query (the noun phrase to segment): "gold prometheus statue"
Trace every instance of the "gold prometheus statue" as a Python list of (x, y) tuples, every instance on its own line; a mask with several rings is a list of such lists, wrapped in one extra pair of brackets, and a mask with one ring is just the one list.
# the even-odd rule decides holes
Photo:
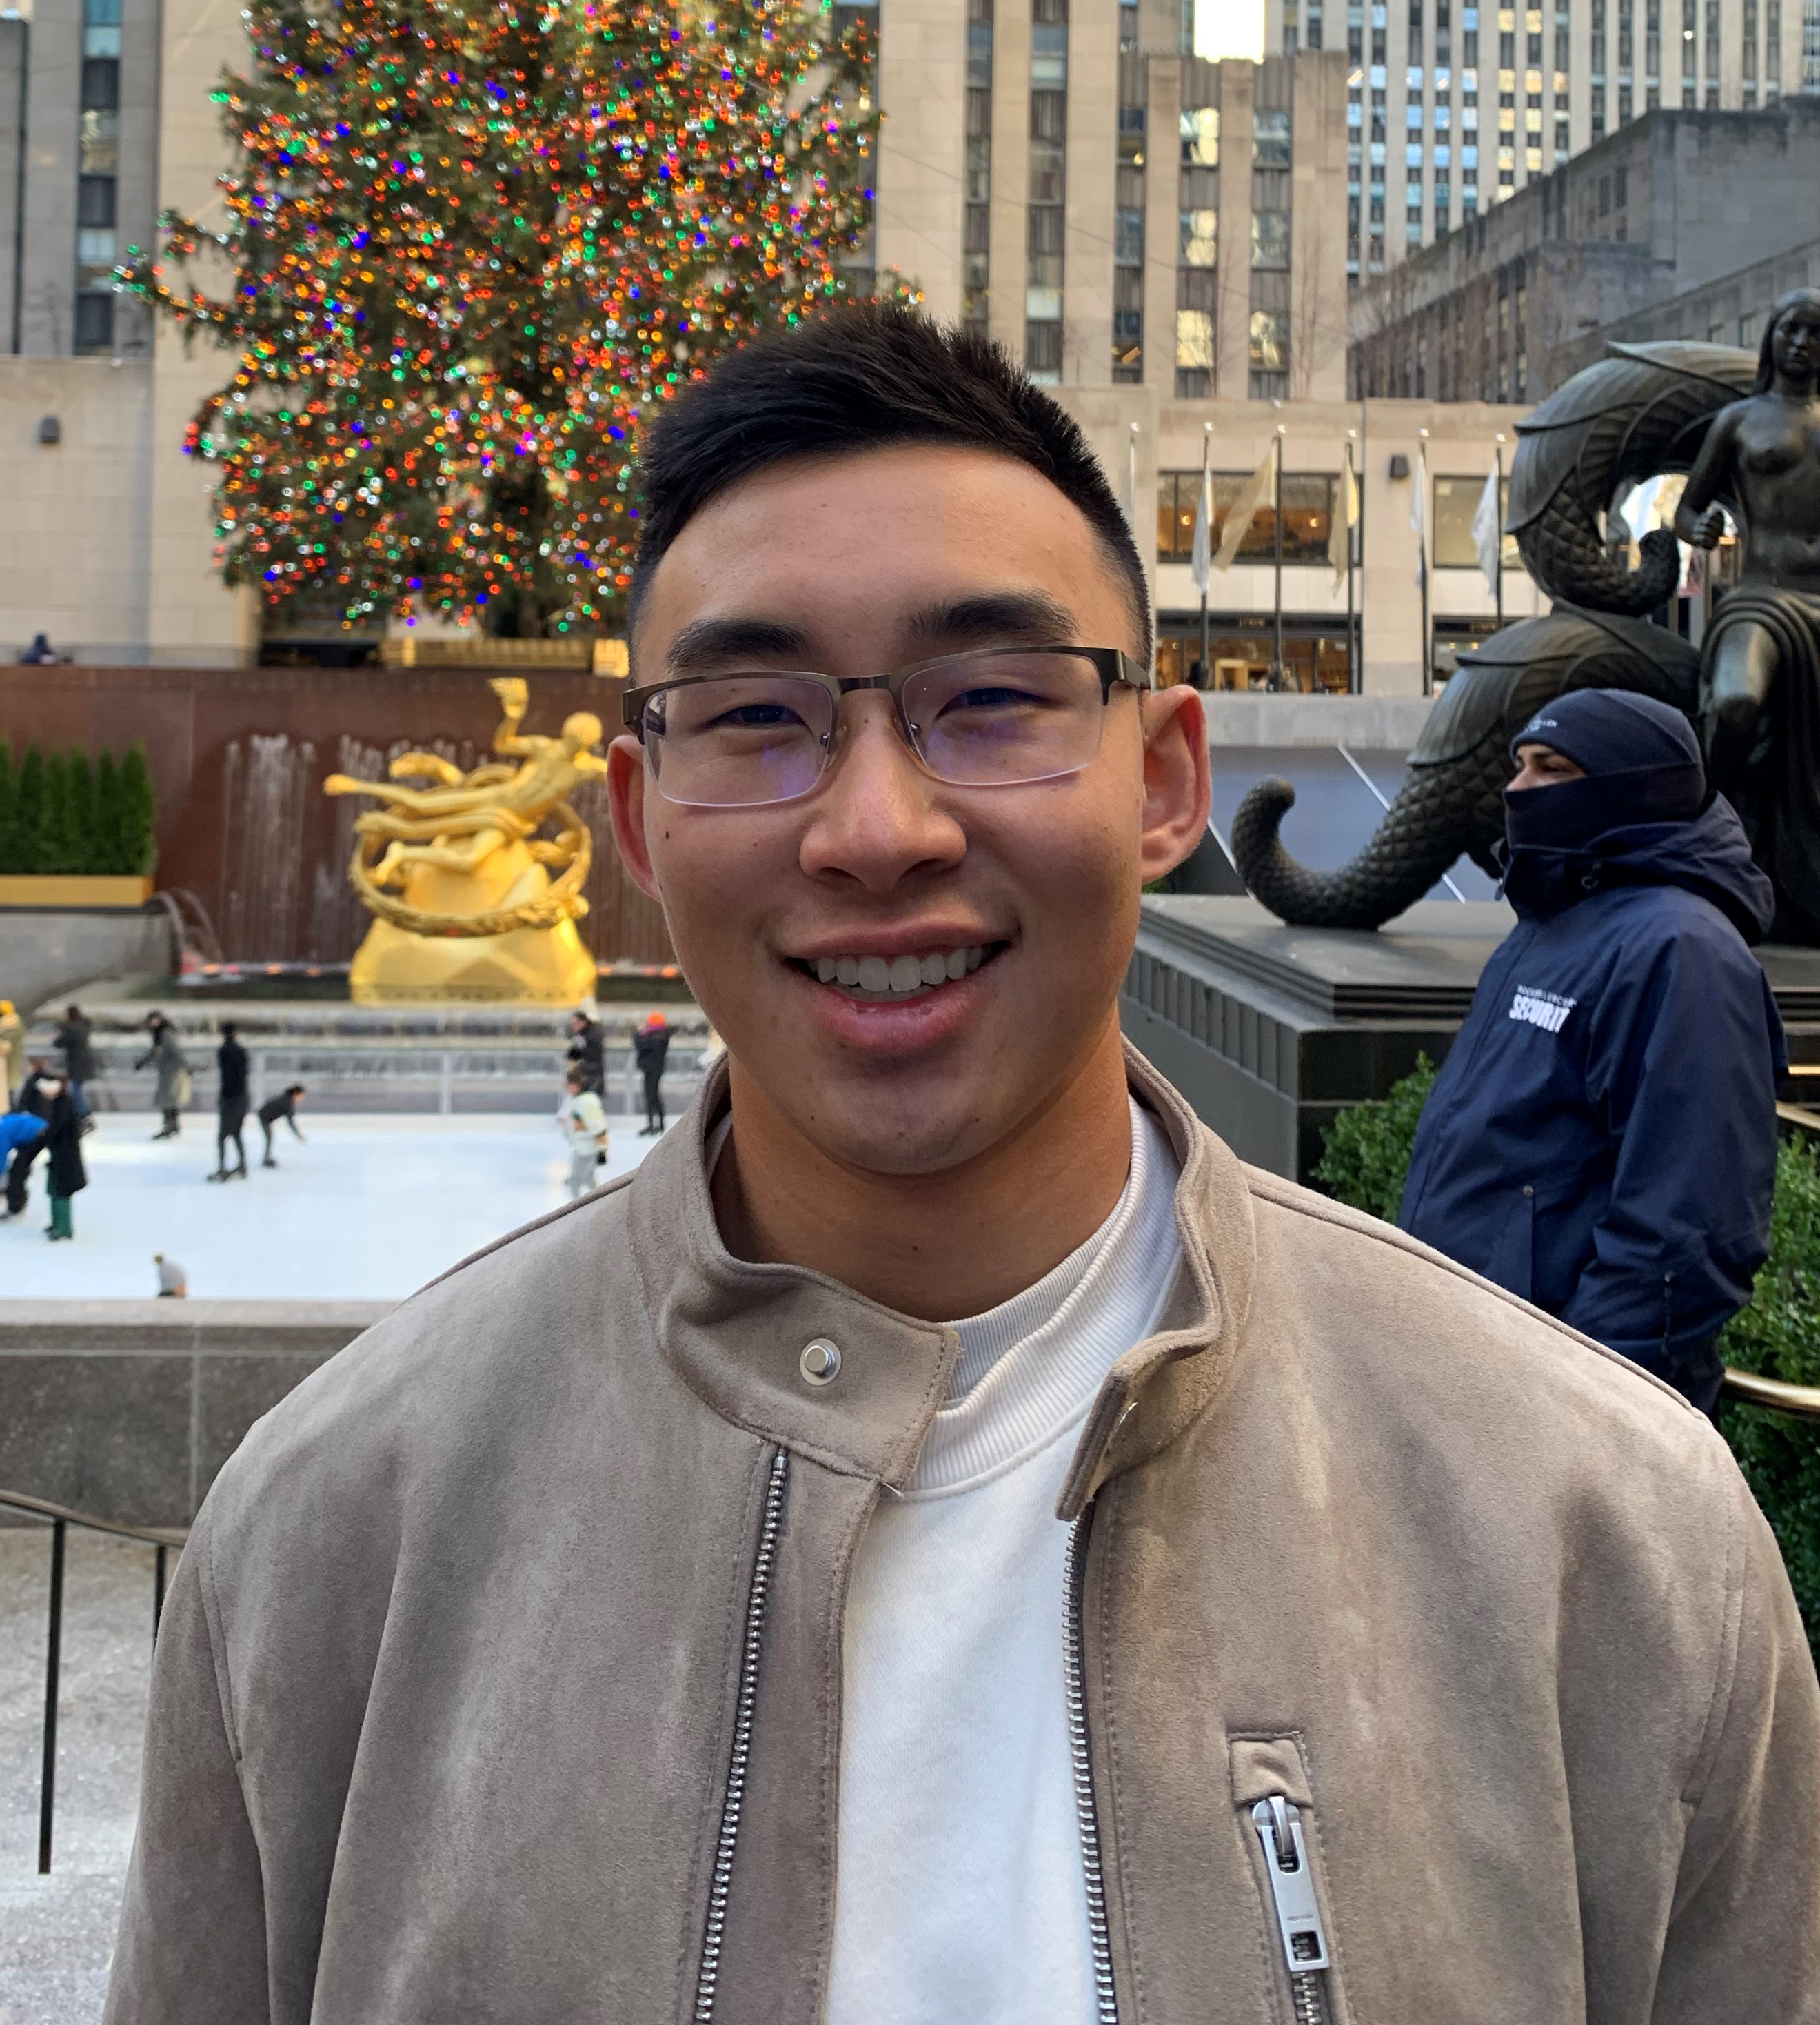
[[(596, 970), (573, 924), (588, 906), (582, 893), (592, 861), (592, 835), (567, 799), (583, 778), (604, 777), (607, 762), (593, 749), (603, 736), (600, 718), (586, 711), (570, 715), (556, 738), (522, 733), (529, 691), (521, 678), (493, 679), (504, 715), (492, 744), (499, 758), (465, 774), (435, 754), (413, 751), (392, 761), (386, 782), (332, 774), (323, 783), (325, 794), (372, 796), (387, 805), (358, 816), (349, 880), (375, 920), (350, 970), (354, 998), (516, 998), (567, 1004), (592, 995)], [(552, 838), (535, 834), (550, 821), (558, 826)]]

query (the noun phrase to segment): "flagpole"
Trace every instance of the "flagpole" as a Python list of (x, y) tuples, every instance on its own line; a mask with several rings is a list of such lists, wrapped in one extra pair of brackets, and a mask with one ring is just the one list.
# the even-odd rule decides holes
[(1503, 534), (1503, 474), (1502, 456), (1503, 434), (1499, 433), (1495, 449), (1495, 464), (1497, 481), (1495, 497), (1497, 526), (1496, 564), (1495, 573), (1495, 617), (1497, 627), (1501, 630), (1504, 623), (1503, 576), (1502, 558), (1502, 546)]
[(1418, 495), (1418, 568), (1421, 593), (1421, 645), (1422, 694), (1431, 697), (1433, 692), (1433, 670), (1430, 624), (1426, 491), (1426, 442), (1428, 432), (1425, 428), (1418, 433), (1425, 439), (1418, 458), (1416, 477)]
[(1354, 525), (1351, 509), (1354, 478), (1351, 434), (1349, 431), (1338, 506), (1345, 522), (1346, 563), (1346, 630), (1348, 692), (1356, 694), (1359, 689), (1354, 634), (1355, 590), (1354, 579)]
[(1287, 685), (1283, 658), (1282, 583), (1282, 480), (1283, 424), (1279, 424), (1275, 440), (1274, 509), (1275, 660), (1273, 671), (1274, 683), (1280, 689)]
[[(1205, 575), (1201, 587), (1200, 607), (1200, 659), (1203, 689), (1210, 691), (1213, 686), (1209, 652), (1209, 583)], [(1202, 498), (1203, 511), (1207, 516), (1207, 539), (1211, 551), (1213, 535), (1210, 487), (1211, 423), (1204, 423), (1202, 483)]]

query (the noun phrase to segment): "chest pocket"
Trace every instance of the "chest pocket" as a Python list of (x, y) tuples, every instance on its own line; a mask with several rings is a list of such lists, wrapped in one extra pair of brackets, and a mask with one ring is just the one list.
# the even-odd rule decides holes
[(1268, 2016), (1279, 2025), (1355, 2025), (1341, 1984), (1340, 1957), (1306, 1765), (1297, 1739), (1233, 1737), (1229, 1746), (1236, 1825), (1257, 1884), (1269, 1979)]

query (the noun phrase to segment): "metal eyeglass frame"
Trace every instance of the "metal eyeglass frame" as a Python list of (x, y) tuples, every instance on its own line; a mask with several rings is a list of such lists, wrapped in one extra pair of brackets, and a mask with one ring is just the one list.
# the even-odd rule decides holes
[[(1125, 686), (1141, 693), (1156, 689), (1154, 671), (1119, 649), (1053, 642), (983, 649), (936, 656), (893, 671), (860, 678), (838, 678), (816, 671), (740, 667), (676, 678), (627, 690), (622, 699), (622, 720), (644, 747), (645, 741), (644, 711), (650, 701), (662, 693), (710, 682), (767, 678), (813, 682), (831, 695), (836, 726), (821, 741), (826, 756), (815, 783), (802, 794), (811, 793), (825, 777), (831, 759), (841, 698), (852, 693), (883, 690), (890, 693), (898, 729), (919, 766), (946, 785), (970, 787), (1031, 785), (1029, 781), (972, 783), (952, 781), (936, 773), (918, 743), (918, 729), (908, 719), (903, 704), (903, 689), (914, 677), (929, 670), (956, 662), (981, 662), (1034, 653), (1065, 653), (1092, 664), (1099, 678), (1103, 709), (1114, 686)], [(1056, 774), (1032, 777), (1032, 780), (1062, 778), (1092, 763), (1088, 759)], [(802, 793), (781, 799), (801, 799)], [(776, 806), (770, 803), (736, 806)]]

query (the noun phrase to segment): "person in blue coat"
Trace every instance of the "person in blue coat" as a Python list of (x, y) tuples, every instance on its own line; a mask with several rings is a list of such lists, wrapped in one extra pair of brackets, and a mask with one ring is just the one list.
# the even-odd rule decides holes
[(1731, 805), (1708, 792), (1699, 745), (1685, 716), (1667, 705), (1627, 693), (1587, 689), (1548, 704), (1512, 741), (1520, 772), (1506, 792), (1506, 893), (1520, 919), (1491, 960), (1422, 1113), (1398, 1220), (1404, 1230), (1656, 1373), (1710, 1413), (1723, 1376), (1716, 1339), (1746, 1300), (1767, 1251), (1777, 1150), (1776, 1083), (1786, 1066), (1782, 1030), (1767, 979), (1748, 946), (1768, 932), (1775, 900)]

